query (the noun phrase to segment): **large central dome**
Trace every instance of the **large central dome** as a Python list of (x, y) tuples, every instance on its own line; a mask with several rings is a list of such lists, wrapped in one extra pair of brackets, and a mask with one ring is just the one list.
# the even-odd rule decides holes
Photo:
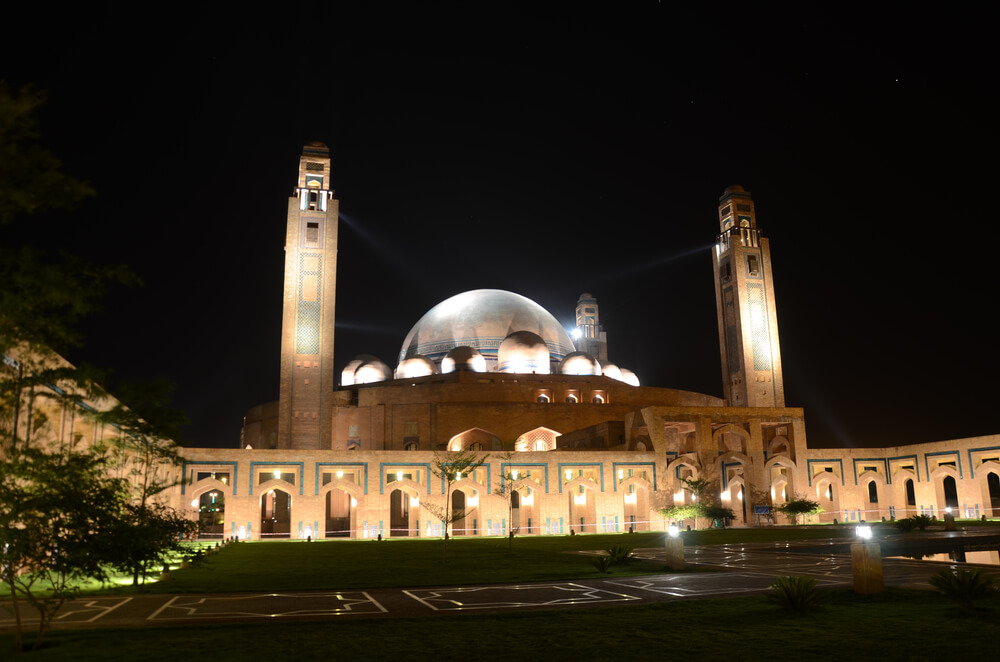
[(458, 294), (438, 304), (423, 316), (411, 330), (404, 341), (399, 356), (400, 361), (418, 355), (425, 356), (439, 365), (447, 353), (457, 347), (467, 346), (477, 350), (485, 359), (490, 370), (496, 369), (498, 348), (507, 336), (518, 331), (527, 331), (539, 335), (548, 348), (551, 359), (557, 366), (564, 356), (575, 351), (574, 344), (565, 330), (551, 314), (534, 301), (520, 295), (503, 290), (481, 289)]

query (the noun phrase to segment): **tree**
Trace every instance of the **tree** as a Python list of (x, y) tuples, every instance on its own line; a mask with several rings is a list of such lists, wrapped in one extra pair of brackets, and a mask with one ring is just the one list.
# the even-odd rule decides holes
[(794, 523), (798, 523), (799, 517), (804, 515), (817, 514), (824, 512), (818, 502), (802, 497), (798, 497), (785, 502), (776, 508), (777, 511), (792, 519)]
[(0, 464), (0, 547), (3, 551), (2, 576), (11, 593), (16, 624), (15, 647), (20, 650), (23, 644), (19, 600), (24, 600), (39, 612), (40, 622), (33, 650), (40, 646), (55, 614), (65, 601), (77, 595), (79, 582), (86, 579), (107, 580), (107, 570), (116, 536), (121, 534), (119, 516), (127, 493), (124, 481), (107, 475), (104, 454), (100, 448), (83, 451), (60, 449), (50, 453), (36, 448), (15, 448)]
[(712, 482), (703, 478), (694, 479), (688, 478), (682, 478), (681, 481), (687, 491), (692, 494), (694, 503), (698, 504), (699, 508), (696, 508), (694, 516), (695, 522), (695, 529), (699, 528), (698, 523), (699, 517), (705, 516), (705, 509), (709, 504), (706, 496), (711, 493), (713, 486)]
[(134, 586), (145, 580), (149, 568), (159, 568), (168, 556), (181, 551), (180, 542), (196, 532), (197, 525), (166, 505), (153, 501), (158, 496), (184, 479), (173, 470), (183, 462), (178, 447), (170, 438), (179, 435), (181, 426), (187, 422), (181, 413), (167, 406), (173, 389), (163, 381), (141, 386), (122, 385), (122, 397), (128, 402), (116, 401), (112, 408), (92, 414), (97, 420), (116, 429), (117, 433), (113, 440), (122, 476), (129, 484), (129, 501), (123, 509), (121, 521), (123, 535), (115, 549), (114, 567), (132, 574)]
[(447, 559), (447, 544), (449, 537), (448, 529), (453, 523), (461, 520), (472, 513), (473, 509), (464, 509), (456, 512), (451, 509), (451, 498), (453, 485), (460, 480), (462, 476), (470, 474), (487, 461), (488, 455), (480, 456), (474, 452), (468, 451), (452, 452), (445, 454), (435, 454), (431, 467), (432, 474), (444, 481), (444, 506), (439, 506), (435, 504), (424, 504), (427, 511), (434, 517), (441, 522), (444, 532), (444, 558)]
[[(494, 494), (504, 499), (507, 505), (508, 515), (508, 552), (512, 551), (512, 543), (515, 536), (519, 531), (520, 526), (515, 526), (513, 515), (513, 503), (514, 493), (516, 492), (515, 485), (516, 478), (511, 471), (501, 474), (499, 486), (495, 489)], [(510, 465), (515, 455), (509, 451), (500, 456), (503, 464)]]

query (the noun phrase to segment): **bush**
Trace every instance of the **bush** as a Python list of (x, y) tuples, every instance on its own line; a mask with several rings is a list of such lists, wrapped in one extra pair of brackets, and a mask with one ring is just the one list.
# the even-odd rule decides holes
[(592, 564), (599, 572), (606, 573), (610, 573), (610, 567), (613, 563), (611, 556), (601, 555), (591, 559)]
[(786, 576), (778, 578), (771, 587), (776, 593), (769, 594), (769, 598), (788, 611), (799, 613), (817, 609), (821, 602), (821, 596), (817, 589), (817, 582), (813, 578), (801, 576)]
[(915, 528), (916, 524), (912, 518), (905, 518), (895, 521), (894, 526), (901, 532), (910, 532)]
[(945, 569), (932, 576), (929, 581), (931, 585), (937, 589), (947, 597), (958, 602), (960, 607), (967, 610), (974, 610), (974, 601), (994, 595), (997, 589), (994, 578), (981, 569), (977, 568), (970, 570), (960, 568), (956, 571)]
[(923, 515), (915, 515), (910, 518), (913, 522), (916, 527), (923, 531), (935, 521), (931, 516)]
[(633, 552), (633, 548), (623, 545), (614, 545), (608, 551), (608, 555), (611, 560), (611, 565), (629, 561)]

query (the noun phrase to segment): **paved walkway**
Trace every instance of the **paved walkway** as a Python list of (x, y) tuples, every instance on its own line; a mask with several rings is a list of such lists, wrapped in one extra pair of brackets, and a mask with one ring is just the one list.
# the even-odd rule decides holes
[[(717, 545), (685, 548), (687, 562), (722, 572), (670, 573), (632, 577), (605, 576), (571, 581), (505, 585), (335, 591), (292, 591), (280, 593), (149, 595), (82, 598), (65, 604), (52, 626), (61, 629), (96, 627), (136, 627), (272, 620), (328, 619), (332, 617), (365, 618), (424, 617), (474, 612), (491, 613), (525, 610), (647, 604), (687, 599), (745, 595), (765, 592), (779, 575), (803, 575), (816, 578), (821, 587), (852, 586), (853, 580), (850, 558), (843, 539), (794, 543)], [(928, 577), (946, 564), (886, 558), (882, 561), (887, 586), (929, 588)], [(14, 624), (8, 601), (0, 604), (0, 631), (12, 631)], [(665, 561), (663, 549), (639, 549), (635, 554), (642, 558)], [(931, 534), (923, 538), (930, 541), (969, 535), (960, 532), (953, 534)], [(987, 567), (1000, 578), (1000, 567)], [(22, 613), (30, 616), (34, 611), (24, 606)], [(29, 628), (37, 619), (24, 619)]]

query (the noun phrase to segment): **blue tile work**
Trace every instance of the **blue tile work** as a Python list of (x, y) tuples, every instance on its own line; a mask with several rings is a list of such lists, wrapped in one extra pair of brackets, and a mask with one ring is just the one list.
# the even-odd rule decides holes
[[(300, 253), (298, 286), (299, 298), (297, 308), (296, 335), (296, 354), (319, 355), (320, 342), (321, 303), (323, 298), (322, 261), (322, 253)], [(303, 300), (303, 281), (306, 276), (315, 276), (317, 280), (316, 300), (312, 301)], [(315, 261), (317, 268), (313, 270), (306, 270), (307, 261)]]

